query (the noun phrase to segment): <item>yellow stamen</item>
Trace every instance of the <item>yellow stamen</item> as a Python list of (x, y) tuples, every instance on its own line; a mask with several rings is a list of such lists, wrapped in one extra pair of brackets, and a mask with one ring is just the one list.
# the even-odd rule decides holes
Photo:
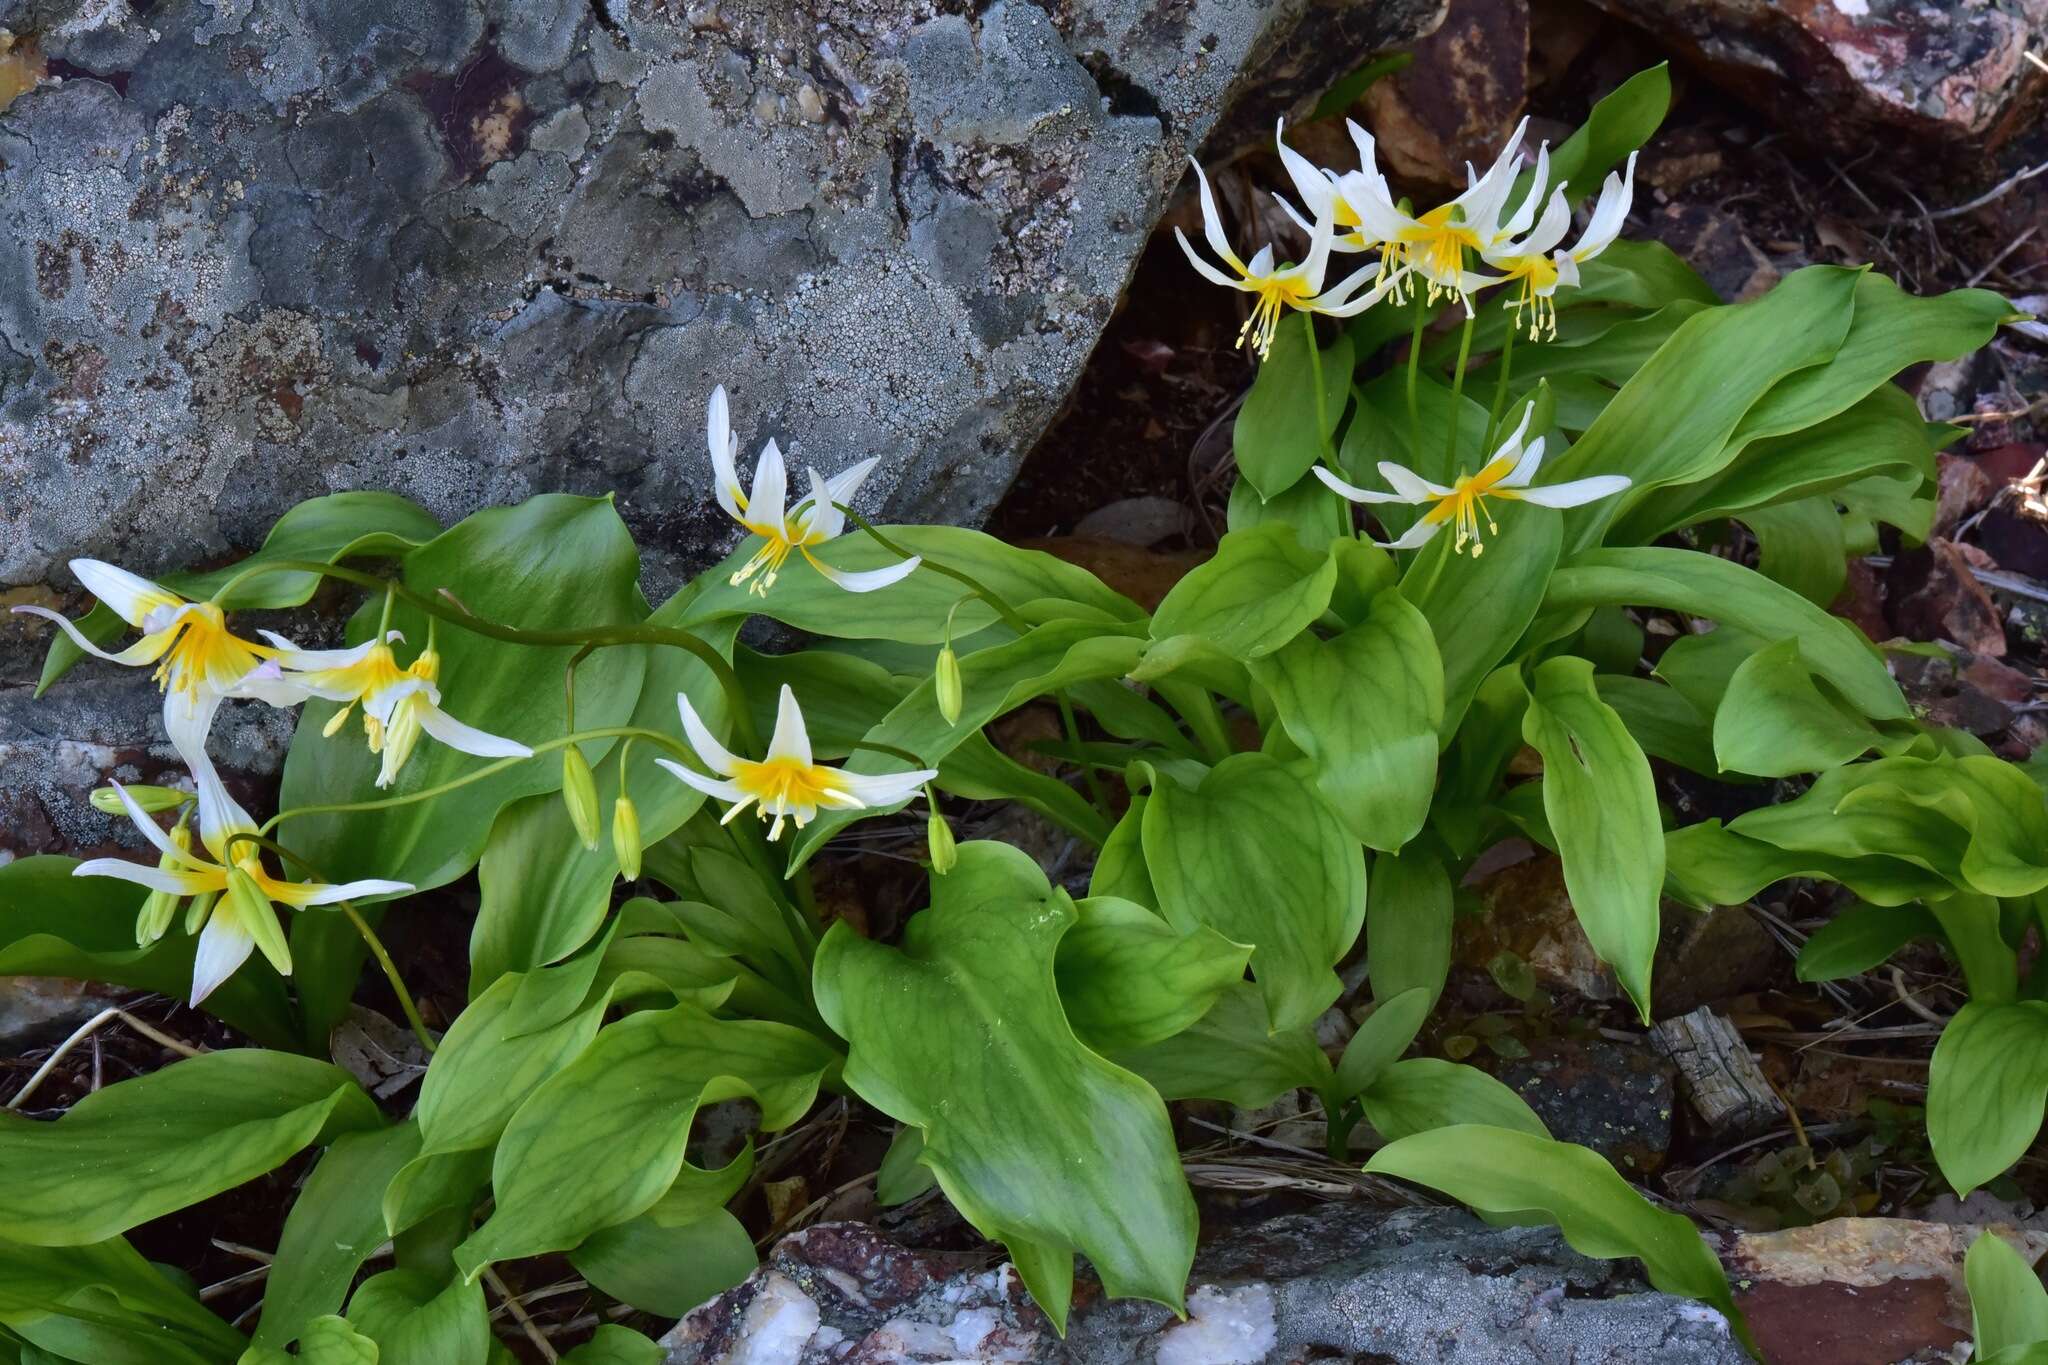
[(1456, 529), (1454, 552), (1463, 553), (1469, 544), (1475, 560), (1484, 551), (1479, 521), (1484, 517), (1487, 533), (1498, 535), (1499, 528), (1486, 504), (1486, 499), (1519, 500), (1519, 491), (1497, 486), (1512, 471), (1516, 460), (1504, 457), (1491, 462), (1476, 474), (1459, 476), (1450, 493), (1440, 497), (1423, 518), (1430, 524), (1453, 523)]
[(1284, 278), (1271, 278), (1255, 281), (1257, 300), (1252, 312), (1240, 329), (1237, 344), (1243, 347), (1249, 340), (1263, 361), (1268, 357), (1284, 308), (1299, 308), (1311, 297), (1305, 280), (1298, 276)]
[(1416, 218), (1414, 226), (1402, 230), (1388, 246), (1381, 263), (1382, 277), (1398, 259), (1426, 278), (1428, 301), (1433, 302), (1440, 296), (1463, 297), (1464, 291), (1455, 285), (1463, 270), (1466, 250), (1479, 251), (1481, 244), (1475, 231), (1458, 220), (1458, 205), (1446, 203)]
[(218, 605), (207, 602), (187, 605), (180, 620), (177, 635), (162, 657), (154, 677), (161, 690), (176, 690), (192, 701), (209, 681), (220, 687), (230, 686), (259, 665), (260, 661), (276, 651), (238, 638), (227, 629), (224, 613)]

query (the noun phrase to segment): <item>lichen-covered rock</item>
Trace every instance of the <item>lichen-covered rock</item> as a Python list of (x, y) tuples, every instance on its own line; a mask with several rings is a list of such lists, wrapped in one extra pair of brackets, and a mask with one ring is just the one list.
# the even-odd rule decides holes
[[(770, 434), (826, 472), (878, 455), (869, 495), (893, 517), (973, 523), (988, 510), (1071, 385), (1194, 147), (1269, 58), (1284, 61), (1289, 89), (1307, 90), (1435, 20), (1442, 0), (1005, 0), (971, 6), (932, 0), (201, 0), (0, 0), (0, 21), (36, 59), (43, 83), (0, 109), (0, 585), (65, 589), (68, 556), (100, 554), (146, 572), (245, 549), (294, 501), (337, 489), (392, 488), (446, 519), (545, 490), (611, 492), (646, 546), (653, 593), (722, 551), (732, 529), (709, 505), (701, 406), (715, 382), (728, 386), (747, 453)], [(8, 668), (0, 735), (44, 734), (52, 745), (149, 743), (139, 704), (64, 727), (25, 720), (22, 671)], [(19, 793), (43, 765), (0, 759), (0, 795)]]
[(1792, 131), (1838, 148), (1882, 136), (1887, 155), (1928, 157), (1990, 151), (2022, 128), (2048, 88), (2048, 76), (2028, 63), (2024, 53), (2048, 40), (2048, 0), (1934, 3), (1923, 0), (1595, 0), (1604, 10), (1639, 24), (1763, 110), (1774, 112)]
[(910, 1365), (914, 1362), (1012, 1362), (1018, 1365), (1276, 1365), (1307, 1360), (1384, 1360), (1419, 1365), (1741, 1365), (1747, 1358), (1715, 1311), (1646, 1288), (1630, 1263), (1593, 1261), (1575, 1254), (1548, 1228), (1490, 1228), (1458, 1210), (1377, 1210), (1347, 1203), (1245, 1229), (1206, 1249), (1196, 1260), (1184, 1323), (1162, 1306), (1129, 1300), (1109, 1301), (1085, 1274), (1077, 1281), (1075, 1306), (1064, 1343), (1030, 1302), (1010, 1266), (903, 1250), (859, 1224), (823, 1225), (786, 1237), (750, 1280), (693, 1312), (665, 1340), (669, 1365), (751, 1362), (755, 1365)]

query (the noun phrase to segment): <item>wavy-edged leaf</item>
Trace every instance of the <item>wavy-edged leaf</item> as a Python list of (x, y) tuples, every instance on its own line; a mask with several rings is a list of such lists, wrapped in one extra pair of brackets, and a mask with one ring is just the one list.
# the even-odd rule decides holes
[(1056, 955), (1057, 983), (1066, 1015), (1076, 1035), (1088, 1046), (1102, 1053), (1147, 1046), (1173, 1036), (1195, 1023), (1231, 983), (1242, 981), (1252, 951), (1248, 945), (1234, 943), (1204, 924), (1184, 933), (1147, 907), (1108, 895), (1076, 901), (1077, 924), (1061, 938)]
[(1226, 533), (1213, 557), (1186, 574), (1168, 593), (1152, 619), (1151, 636), (1156, 642), (1190, 634), (1243, 662), (1274, 652), (1301, 632), (1327, 609), (1338, 569), (1331, 557), (1305, 549), (1290, 525), (1269, 523), (1243, 531)]
[(661, 1365), (666, 1356), (664, 1348), (646, 1336), (620, 1325), (607, 1323), (597, 1327), (591, 1340), (573, 1349), (562, 1357), (563, 1365)]
[(1594, 950), (1611, 965), (1645, 1021), (1649, 1020), (1651, 971), (1660, 929), (1660, 894), (1664, 876), (1664, 844), (1653, 779), (1643, 752), (1613, 709), (1598, 698), (1590, 662), (1563, 655), (1542, 664), (1535, 671), (1523, 736), (1543, 757), (1542, 795), (1548, 826), (1555, 835), (1573, 908)]
[(1258, 1109), (1296, 1087), (1327, 1091), (1334, 1072), (1309, 1026), (1273, 1031), (1260, 993), (1254, 984), (1242, 981), (1227, 988), (1208, 1012), (1189, 1029), (1150, 1047), (1120, 1052), (1112, 1059), (1145, 1078), (1166, 1099), (1209, 1098), (1223, 1100), (1244, 1109)]
[(1888, 906), (1860, 903), (1846, 907), (1811, 935), (1801, 947), (1796, 962), (1796, 977), (1803, 982), (1822, 982), (1849, 978), (1881, 965), (1906, 944), (1917, 938), (1934, 938), (1942, 932), (1939, 922), (1924, 908), (1916, 904)]
[(923, 1159), (955, 1206), (982, 1234), (1005, 1242), (1040, 1308), (1063, 1330), (1071, 1291), (1072, 1255), (1086, 1254), (1108, 1292), (1180, 1306), (1194, 1247), (1196, 1212), (1182, 1176), (1165, 1107), (1146, 1083), (1082, 1045), (1061, 1011), (1055, 980), (1055, 954), (1077, 915), (1027, 856), (1003, 844), (961, 844), (955, 871), (935, 880), (933, 905), (908, 921), (900, 950), (870, 943), (835, 923), (817, 950), (815, 982), (820, 1011), (851, 1046), (844, 1077), (855, 1092), (893, 1118), (925, 1130)]
[(1999, 1176), (2023, 1156), (2039, 1133), (2048, 1096), (2048, 1002), (2033, 1000), (1995, 1004), (1972, 1001), (1962, 1007), (1943, 1030), (1930, 1062), (1926, 1120), (1933, 1155), (1945, 1176), (1961, 1196)]
[(254, 1339), (257, 1344), (280, 1348), (310, 1329), (316, 1320), (340, 1312), (354, 1276), (369, 1255), (388, 1238), (381, 1202), (375, 1197), (420, 1150), (420, 1128), (411, 1121), (382, 1129), (343, 1135), (323, 1154), (290, 1206), (265, 1288), (262, 1313)]
[(352, 1078), (335, 1066), (291, 1054), (254, 1049), (235, 1049), (202, 1054), (90, 1094), (55, 1122), (37, 1122), (0, 1110), (0, 1188), (9, 1192), (0, 1205), (0, 1236), (49, 1247), (96, 1243), (161, 1215), (189, 1206), (271, 1170), (308, 1145), (327, 1142), (342, 1133), (382, 1127), (382, 1116)]
[(378, 1365), (485, 1365), (493, 1343), (482, 1286), (456, 1275), (444, 1282), (421, 1271), (402, 1268), (381, 1272), (358, 1287), (348, 1305), (347, 1318), (353, 1327), (376, 1342), (379, 1351)]
[(1146, 864), (1164, 916), (1185, 933), (1205, 924), (1232, 942), (1253, 944), (1251, 967), (1277, 1030), (1311, 1022), (1342, 992), (1334, 967), (1356, 940), (1366, 908), (1366, 873), (1360, 846), (1309, 788), (1278, 761), (1263, 754), (1245, 752), (1222, 761), (1192, 791), (1169, 778), (1155, 785), (1145, 807), (1142, 835)]
[[(1949, 894), (1953, 887), (1941, 876), (1901, 859), (1877, 854), (1841, 856), (1781, 847), (1711, 819), (1668, 832), (1665, 837), (1668, 890), (1677, 898), (1700, 908), (1743, 904), (1770, 884), (1796, 876), (1837, 882), (1872, 904), (1894, 906)], [(1809, 811), (1825, 823), (1826, 813)]]
[(222, 1365), (244, 1347), (243, 1337), (118, 1237), (87, 1245), (53, 1247), (23, 1244), (0, 1237), (0, 1326), (59, 1359), (102, 1365)]
[(1435, 1058), (1419, 1057), (1390, 1062), (1358, 1095), (1366, 1119), (1390, 1143), (1420, 1133), (1466, 1124), (1482, 1124), (1548, 1139), (1548, 1129), (1522, 1098), (1502, 1082), (1475, 1067)]
[(758, 1264), (752, 1237), (741, 1223), (721, 1207), (692, 1222), (670, 1228), (645, 1215), (595, 1232), (568, 1256), (576, 1271), (601, 1291), (644, 1311), (675, 1319), (745, 1280)]
[(1911, 735), (1888, 736), (1827, 693), (1801, 657), (1799, 641), (1787, 638), (1754, 653), (1735, 670), (1713, 723), (1714, 746), (1720, 768), (1766, 777), (1782, 777), (1841, 766), (1874, 749), (1896, 748), (1911, 740)]

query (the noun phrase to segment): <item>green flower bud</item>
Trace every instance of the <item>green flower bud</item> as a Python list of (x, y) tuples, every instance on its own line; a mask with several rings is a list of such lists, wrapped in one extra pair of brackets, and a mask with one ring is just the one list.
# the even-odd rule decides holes
[(640, 823), (635, 805), (629, 796), (622, 794), (615, 803), (611, 832), (614, 849), (623, 876), (629, 881), (638, 880), (641, 874), (643, 848)]
[[(128, 785), (124, 789), (143, 811), (153, 813), (172, 809), (190, 799), (190, 794), (172, 788), (150, 785)], [(88, 800), (94, 809), (109, 815), (122, 815), (126, 813), (119, 794), (111, 786), (94, 789)]]
[(206, 892), (194, 897), (187, 907), (183, 928), (186, 935), (196, 935), (203, 929), (218, 899), (219, 892)]
[(290, 975), (291, 959), (288, 945), (269, 898), (251, 874), (241, 866), (229, 869), (227, 895), (229, 908), (242, 926), (253, 938), (256, 946), (281, 975)]
[(927, 832), (930, 860), (934, 871), (939, 875), (950, 874), (957, 862), (957, 846), (949, 825), (939, 811), (933, 810), (929, 816)]
[(940, 713), (949, 725), (957, 724), (961, 713), (963, 700), (963, 686), (957, 656), (949, 643), (941, 651), (936, 661), (935, 682), (936, 699)]
[(574, 744), (564, 749), (562, 795), (572, 822), (585, 849), (593, 852), (599, 846), (599, 809), (594, 776), (588, 763)]
[(138, 947), (146, 947), (158, 940), (165, 933), (176, 913), (180, 900), (174, 893), (157, 890), (147, 896), (138, 914), (136, 925), (136, 942)]

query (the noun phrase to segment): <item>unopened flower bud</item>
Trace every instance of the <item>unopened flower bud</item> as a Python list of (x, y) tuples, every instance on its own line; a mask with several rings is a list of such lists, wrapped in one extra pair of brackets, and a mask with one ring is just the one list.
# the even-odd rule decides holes
[(569, 745), (564, 751), (562, 795), (569, 815), (585, 850), (593, 851), (599, 846), (599, 810), (594, 776), (589, 765), (575, 745)]
[(183, 928), (186, 935), (196, 935), (203, 929), (218, 899), (219, 892), (207, 891), (194, 897), (187, 908)]
[[(165, 934), (183, 897), (174, 892), (154, 889), (146, 898), (138, 914), (136, 925), (136, 939), (138, 947), (147, 947)], [(174, 849), (181, 853), (189, 852), (191, 845), (191, 833), (188, 825), (180, 821), (170, 832), (168, 837)], [(171, 871), (185, 870), (183, 860), (167, 852), (159, 858), (159, 868)]]
[(228, 906), (243, 929), (251, 935), (257, 947), (281, 975), (289, 975), (291, 970), (289, 949), (268, 896), (250, 873), (241, 866), (229, 868), (227, 892)]
[(942, 876), (951, 873), (957, 861), (957, 847), (954, 837), (946, 820), (936, 809), (929, 816), (927, 833), (929, 855), (934, 872)]
[(937, 704), (941, 715), (949, 725), (958, 723), (963, 703), (963, 686), (957, 656), (949, 642), (938, 655), (935, 673), (935, 688)]
[(622, 794), (615, 803), (611, 831), (614, 850), (623, 876), (629, 881), (639, 880), (643, 852), (641, 829), (636, 806), (629, 796)]
[[(144, 812), (154, 813), (172, 809), (190, 799), (189, 794), (172, 788), (149, 785), (127, 785), (124, 790)], [(89, 798), (94, 809), (109, 815), (121, 815), (126, 813), (118, 792), (112, 786), (94, 789)]]

